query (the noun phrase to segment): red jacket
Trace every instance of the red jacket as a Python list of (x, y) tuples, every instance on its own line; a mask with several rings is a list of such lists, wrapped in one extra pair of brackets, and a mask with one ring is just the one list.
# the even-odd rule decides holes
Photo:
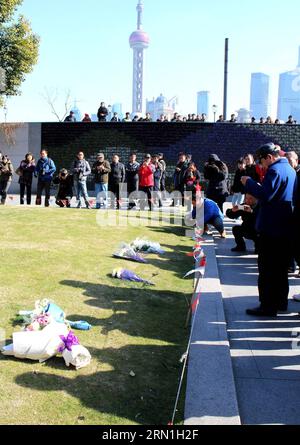
[(140, 187), (153, 187), (154, 185), (154, 166), (151, 164), (146, 166), (142, 165), (139, 170), (139, 183)]

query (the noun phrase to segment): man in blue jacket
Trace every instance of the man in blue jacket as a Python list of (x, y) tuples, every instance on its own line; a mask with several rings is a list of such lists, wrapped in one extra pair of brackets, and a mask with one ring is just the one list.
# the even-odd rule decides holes
[(245, 176), (241, 180), (247, 192), (259, 199), (259, 209), (256, 222), (256, 229), (258, 233), (258, 264), (259, 274), (258, 285), (260, 306), (254, 309), (248, 309), (246, 314), (256, 316), (277, 316), (277, 311), (286, 311), (288, 306), (288, 296), (289, 292), (288, 271), (291, 255), (293, 212), (293, 203), (297, 184), (295, 172), (289, 164), (287, 158), (281, 158), (279, 150), (272, 142), (261, 146), (257, 154), (262, 166), (268, 170), (262, 184), (258, 184), (252, 179)]
[(52, 159), (48, 158), (48, 152), (45, 150), (41, 150), (40, 154), (40, 158), (36, 166), (35, 171), (35, 177), (38, 177), (36, 204), (37, 205), (41, 205), (41, 200), (43, 191), (45, 188), (45, 207), (49, 207), (50, 193), (50, 189), (53, 176), (56, 171), (56, 167)]

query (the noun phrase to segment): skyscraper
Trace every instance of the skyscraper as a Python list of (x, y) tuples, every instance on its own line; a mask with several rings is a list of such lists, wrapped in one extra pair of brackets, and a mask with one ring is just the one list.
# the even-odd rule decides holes
[(299, 48), (299, 59), (297, 68), (295, 70), (283, 73), (280, 76), (279, 84), (278, 105), (278, 118), (281, 120), (286, 121), (289, 115), (291, 115), (300, 123), (300, 46)]
[(266, 118), (269, 114), (270, 111), (269, 94), (270, 77), (263, 73), (252, 73), (251, 78), (251, 89), (250, 108), (252, 115), (258, 119), (262, 117)]
[(150, 41), (148, 34), (142, 30), (142, 15), (144, 8), (143, 1), (139, 0), (137, 7), (137, 30), (131, 34), (129, 41), (130, 46), (133, 50), (133, 87), (132, 110), (132, 114), (141, 114), (143, 110), (143, 85), (144, 63), (144, 50), (148, 48)]
[(209, 113), (209, 91), (199, 91), (197, 95), (197, 114), (206, 114), (208, 117)]

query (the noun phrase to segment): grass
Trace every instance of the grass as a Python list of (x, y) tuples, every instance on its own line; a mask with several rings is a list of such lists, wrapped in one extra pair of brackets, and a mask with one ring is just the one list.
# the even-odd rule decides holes
[[(173, 225), (162, 227), (100, 227), (96, 222), (96, 212), (71, 209), (15, 208), (3, 207), (0, 212), (0, 225), (2, 232), (0, 251), (1, 276), (0, 289), (0, 327), (5, 330), (6, 339), (10, 339), (13, 332), (20, 329), (14, 322), (17, 311), (32, 308), (36, 299), (49, 298), (61, 306), (71, 320), (86, 320), (94, 326), (89, 332), (77, 332), (81, 343), (89, 349), (93, 358), (90, 366), (78, 371), (66, 367), (62, 358), (54, 358), (43, 364), (0, 356), (0, 424), (95, 424), (99, 425), (132, 424), (167, 424), (171, 417), (181, 368), (179, 360), (186, 348), (188, 332), (184, 327), (187, 311), (185, 296), (189, 297), (192, 292), (192, 282), (181, 279), (183, 275), (192, 265), (192, 260), (184, 254), (191, 250), (192, 242), (185, 235), (184, 229)], [(145, 236), (154, 241), (159, 241), (166, 250), (166, 254), (160, 257), (153, 255), (149, 256), (149, 265), (142, 265), (112, 258), (112, 253), (122, 240), (129, 242), (138, 236)], [(157, 286), (149, 288), (137, 283), (127, 283), (113, 279), (109, 276), (115, 267), (126, 267), (155, 282)], [(131, 371), (135, 373), (135, 377), (130, 376)]]

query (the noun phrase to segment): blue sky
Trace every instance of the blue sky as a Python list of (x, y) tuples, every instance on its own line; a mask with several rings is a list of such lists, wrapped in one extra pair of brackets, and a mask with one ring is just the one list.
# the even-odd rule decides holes
[[(144, 29), (149, 33), (151, 40), (150, 46), (146, 53), (144, 97), (149, 99), (162, 93), (169, 98), (178, 95), (179, 107), (183, 113), (196, 112), (196, 92), (208, 89), (211, 93), (211, 102), (219, 105), (220, 113), (222, 107), (224, 43), (226, 37), (230, 38), (230, 75), (228, 112), (234, 112), (241, 107), (249, 107), (251, 72), (264, 72), (271, 75), (272, 116), (276, 117), (278, 80), (280, 73), (294, 68), (298, 63), (300, 0), (291, 0), (287, 3), (280, 0), (251, 1), (229, 0), (144, 0)], [(132, 53), (128, 42), (129, 36), (136, 26), (136, 0), (25, 0), (18, 12), (23, 14), (31, 21), (34, 31), (40, 35), (41, 42), (39, 62), (22, 86), (22, 96), (10, 99), (8, 103), (8, 121), (51, 121), (55, 119), (42, 95), (45, 88), (59, 91), (63, 98), (65, 90), (70, 89), (73, 98), (78, 100), (78, 105), (82, 112), (95, 112), (103, 99), (106, 103), (123, 102), (123, 111), (131, 111), (132, 71)]]

